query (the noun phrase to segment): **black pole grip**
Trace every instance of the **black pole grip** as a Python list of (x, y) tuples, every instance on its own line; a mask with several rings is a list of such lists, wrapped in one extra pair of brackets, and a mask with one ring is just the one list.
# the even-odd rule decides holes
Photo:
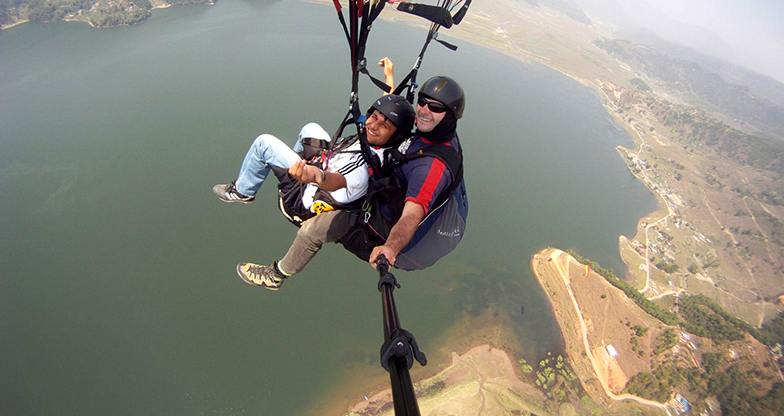
[(385, 256), (384, 254), (381, 254), (377, 257), (376, 262), (377, 269), (379, 272), (381, 278), (389, 272), (389, 266), (390, 268), (389, 262)]
[(382, 305), (384, 324), (384, 337), (385, 341), (381, 349), (381, 365), (389, 372), (395, 412), (395, 416), (420, 416), (418, 405), (409, 370), (414, 358), (423, 365), (427, 362), (425, 357), (418, 349), (412, 335), (400, 327), (393, 294), (394, 287), (399, 287), (393, 274), (389, 273), (390, 264), (384, 255), (380, 255), (376, 261), (376, 267), (379, 272), (379, 289), (382, 295)]

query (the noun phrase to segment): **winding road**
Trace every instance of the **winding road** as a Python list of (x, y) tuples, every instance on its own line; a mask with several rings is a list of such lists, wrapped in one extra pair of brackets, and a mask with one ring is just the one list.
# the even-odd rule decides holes
[(666, 405), (658, 402), (646, 399), (626, 393), (618, 395), (614, 394), (609, 388), (607, 381), (600, 376), (601, 372), (591, 350), (588, 340), (588, 330), (576, 299), (572, 291), (569, 281), (569, 266), (571, 260), (566, 262), (566, 271), (562, 266), (561, 257), (565, 252), (555, 249), (549, 256), (550, 260), (555, 266), (562, 279), (571, 299), (574, 308), (579, 319), (583, 344), (585, 352), (591, 363), (593, 369), (604, 391), (612, 400), (619, 401), (631, 400), (643, 404), (656, 407), (664, 411), (671, 416), (672, 414)]

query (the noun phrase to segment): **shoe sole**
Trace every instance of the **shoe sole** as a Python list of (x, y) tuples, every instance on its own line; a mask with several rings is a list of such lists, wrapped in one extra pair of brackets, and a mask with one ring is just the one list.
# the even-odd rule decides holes
[(223, 196), (223, 193), (222, 188), (224, 188), (219, 185), (215, 185), (217, 186), (213, 187), (213, 192), (220, 200), (224, 202), (229, 203), (237, 202), (245, 204), (251, 204), (255, 199), (255, 197), (251, 199), (247, 200), (233, 199), (228, 199)]
[(241, 266), (246, 263), (241, 263), (236, 266), (236, 271), (239, 276), (243, 282), (254, 286), (267, 288), (265, 289), (276, 291), (280, 289), (280, 285), (276, 287), (274, 286), (269, 286), (262, 284), (258, 284), (252, 281), (242, 272), (241, 267)]
[(232, 203), (237, 202), (245, 204), (250, 204), (254, 201), (233, 200), (229, 200), (219, 197), (220, 200), (227, 203)]

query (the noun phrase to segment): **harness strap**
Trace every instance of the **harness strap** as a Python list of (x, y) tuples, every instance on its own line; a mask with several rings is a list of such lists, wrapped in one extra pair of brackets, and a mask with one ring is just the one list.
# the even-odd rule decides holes
[(418, 86), (416, 82), (416, 77), (426, 51), (431, 41), (434, 40), (453, 51), (457, 51), (457, 46), (445, 41), (437, 39), (438, 31), (442, 25), (448, 29), (453, 25), (458, 25), (465, 16), (467, 12), (472, 0), (466, 0), (460, 9), (454, 15), (450, 15), (451, 11), (463, 0), (454, 1), (450, 0), (439, 0), (437, 7), (420, 4), (413, 4), (405, 1), (389, 0), (389, 4), (398, 4), (397, 10), (423, 17), (432, 23), (424, 44), (412, 69), (409, 73), (395, 89), (393, 93), (399, 95), (408, 87), (408, 91), (406, 97), (409, 102), (414, 102), (414, 93)]
[(464, 4), (461, 8), (452, 18), (454, 25), (458, 25), (462, 20), (466, 14), (471, 4), (472, 0), (465, 0)]
[[(366, 74), (373, 84), (387, 93), (392, 89), (380, 80), (372, 76), (367, 69), (367, 61), (365, 57), (366, 44), (372, 25), (387, 4), (397, 4), (397, 10), (424, 18), (432, 22), (428, 35), (412, 70), (394, 90), (394, 94), (400, 94), (408, 87), (407, 100), (413, 103), (415, 90), (417, 88), (416, 77), (427, 47), (433, 39), (452, 50), (457, 50), (454, 45), (437, 39), (437, 32), (441, 26), (449, 28), (463, 19), (471, 2), (468, 0), (454, 16), (450, 13), (461, 1), (439, 0), (439, 6), (433, 6), (396, 0), (349, 0), (349, 22), (347, 26), (339, 0), (332, 0), (349, 44), (352, 73), (351, 90), (348, 113), (333, 136), (332, 145), (341, 137), (346, 126), (352, 123), (356, 125), (362, 151), (366, 157), (372, 177), (376, 178), (380, 177), (381, 165), (372, 154), (367, 140), (364, 123), (365, 119), (359, 108), (359, 74)], [(455, 177), (455, 171), (451, 171)]]
[(342, 7), (339, 1), (340, 0), (333, 0), (334, 5), (335, 5), (339, 20), (343, 28), (345, 36), (350, 43), (350, 37), (345, 19), (342, 12)]
[(360, 72), (367, 76), (373, 83), (376, 86), (383, 91), (387, 93), (391, 93), (392, 87), (388, 86), (385, 82), (371, 75), (367, 69), (366, 66), (365, 66), (360, 69)]

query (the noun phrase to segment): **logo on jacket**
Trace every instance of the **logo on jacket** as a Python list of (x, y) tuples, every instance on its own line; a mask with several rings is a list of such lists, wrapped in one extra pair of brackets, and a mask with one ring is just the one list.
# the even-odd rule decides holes
[(437, 229), (437, 234), (442, 236), (449, 237), (458, 237), (461, 235), (461, 231), (458, 227), (453, 230), (449, 231), (444, 231), (440, 229)]
[(403, 154), (407, 154), (406, 153), (411, 144), (412, 140), (412, 138), (408, 138), (401, 143), (398, 148), (398, 151)]

